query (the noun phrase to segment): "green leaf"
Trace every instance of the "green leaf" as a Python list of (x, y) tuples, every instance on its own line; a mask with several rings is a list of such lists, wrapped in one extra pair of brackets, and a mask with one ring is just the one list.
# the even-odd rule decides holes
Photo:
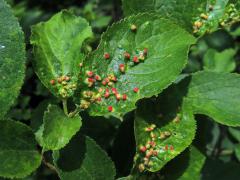
[(237, 144), (235, 147), (235, 154), (238, 160), (240, 161), (240, 144)]
[(231, 72), (236, 69), (236, 64), (234, 60), (234, 56), (236, 53), (237, 52), (233, 49), (227, 49), (221, 52), (217, 52), (217, 51), (213, 49), (209, 49), (204, 56), (203, 62), (204, 64), (204, 70), (208, 70), (216, 72)]
[(39, 142), (45, 151), (46, 150), (57, 150), (62, 148), (67, 144), (68, 144), (70, 140), (79, 130), (82, 124), (80, 115), (76, 115), (76, 116), (71, 118), (66, 116), (62, 110), (58, 106), (54, 105), (48, 105), (48, 110), (44, 113), (43, 124), (36, 133), (36, 137)]
[(201, 10), (205, 8), (207, 4), (207, 0), (200, 0), (196, 1), (192, 0), (183, 0), (179, 1), (173, 0), (157, 0), (159, 1), (153, 0), (122, 0), (124, 13), (126, 16), (139, 13), (152, 11), (157, 13), (163, 17), (169, 18), (176, 21), (179, 25), (180, 24), (189, 31), (192, 32), (192, 27), (193, 17), (194, 17), (198, 16), (201, 12)]
[(41, 162), (41, 156), (37, 149), (37, 145), (35, 141), (33, 133), (29, 127), (21, 123), (15, 121), (9, 120), (4, 120), (0, 122), (0, 162), (1, 160), (0, 167), (0, 176), (7, 178), (22, 178), (28, 175), (36, 169), (37, 169)]
[[(33, 45), (35, 57), (33, 63), (36, 72), (38, 76), (42, 82), (52, 93), (58, 97), (65, 98), (72, 96), (76, 87), (76, 85), (80, 68), (79, 64), (84, 60), (84, 54), (80, 51), (83, 43), (86, 39), (92, 36), (92, 32), (90, 27), (87, 21), (81, 17), (77, 17), (67, 11), (62, 11), (52, 17), (49, 21), (35, 25), (32, 29), (31, 44)], [(70, 80), (67, 80), (69, 76)], [(60, 82), (59, 84), (58, 79)]]
[(14, 17), (10, 8), (4, 1), (5, 0), (0, 0), (0, 59), (0, 116), (0, 121), (12, 105), (13, 105), (14, 101), (18, 95), (23, 82), (25, 71), (25, 52), (24, 35), (20, 27), (16, 18)]
[(239, 127), (235, 128), (229, 127), (228, 129), (230, 134), (239, 142), (240, 142), (240, 128)]
[[(159, 117), (159, 115), (153, 111), (154, 107), (151, 103), (145, 103), (142, 107), (138, 109), (135, 120), (135, 136), (137, 148), (136, 159), (136, 164), (140, 172), (146, 170), (153, 172), (159, 171), (164, 165), (183, 151), (190, 145), (195, 135), (196, 130), (196, 126), (194, 118), (192, 113), (188, 107), (184, 105), (181, 112), (175, 116), (167, 116)], [(147, 148), (145, 152), (141, 149)]]
[(240, 116), (239, 112), (240, 106), (240, 90), (239, 92), (240, 86), (240, 75), (238, 74), (223, 73), (211, 72), (206, 72), (202, 71), (194, 74), (191, 81), (188, 94), (185, 102), (191, 106), (195, 114), (203, 114), (209, 116), (219, 123), (230, 126), (240, 126)]
[(239, 37), (240, 35), (240, 27), (237, 28), (231, 32), (230, 33), (231, 35), (235, 37)]
[(192, 146), (186, 150), (181, 154), (178, 156), (173, 160), (167, 164), (165, 169), (164, 169), (163, 173), (166, 179), (170, 180), (174, 179), (183, 180), (189, 180), (193, 178), (193, 176), (195, 180), (200, 179), (201, 174), (201, 170), (204, 165), (206, 157), (196, 148), (196, 147)]
[(108, 180), (113, 180), (115, 176), (115, 171), (114, 164), (103, 150), (89, 137), (78, 134), (70, 141), (70, 143), (62, 149), (58, 151), (54, 151), (53, 155), (54, 159), (54, 163), (57, 169), (59, 175), (62, 180), (90, 179), (95, 180), (101, 179)]
[[(141, 14), (129, 17), (111, 26), (103, 36), (100, 44), (97, 50), (91, 54), (84, 64), (83, 81), (89, 81), (88, 77), (85, 72), (87, 71), (91, 71), (101, 77), (102, 81), (97, 81), (93, 84), (90, 82), (82, 83), (81, 89), (84, 90), (81, 95), (82, 100), (81, 105), (82, 108), (89, 108), (90, 115), (97, 116), (108, 114), (119, 116), (134, 109), (135, 107), (135, 103), (140, 99), (153, 96), (158, 94), (175, 80), (184, 67), (187, 61), (189, 46), (195, 42), (195, 38), (179, 27), (168, 20), (161, 18), (157, 15), (151, 14)], [(137, 64), (132, 63), (133, 56), (136, 56), (140, 58), (143, 53), (144, 48), (148, 49), (147, 55), (145, 55), (145, 60)], [(111, 81), (106, 86), (102, 85), (102, 82), (107, 81), (106, 78), (111, 79), (111, 75), (117, 78), (117, 82)], [(124, 56), (125, 51), (131, 54), (130, 60), (126, 60)], [(126, 70), (123, 74), (119, 69), (120, 64), (124, 65)], [(105, 99), (104, 95), (106, 94), (106, 89), (108, 89), (110, 93), (110, 97)], [(110, 57), (108, 60), (104, 58), (104, 53), (109, 53)], [(131, 25), (135, 25), (137, 27), (136, 31), (131, 30)], [(112, 87), (116, 88), (118, 93), (113, 93), (111, 89)], [(117, 101), (116, 94), (120, 95), (121, 100)], [(122, 98), (125, 93), (128, 98), (124, 101)], [(140, 90), (134, 93), (134, 88), (138, 88)], [(112, 112), (109, 112), (109, 107), (113, 107)]]
[(124, 14), (127, 15), (135, 14), (144, 12), (148, 12), (152, 11), (157, 13), (163, 17), (169, 18), (173, 20), (178, 24), (185, 28), (190, 32), (198, 33), (196, 34), (201, 35), (207, 32), (212, 32), (218, 29), (220, 23), (221, 27), (227, 28), (236, 22), (240, 20), (239, 7), (234, 3), (229, 3), (229, 0), (218, 0), (209, 2), (208, 0), (200, 0), (196, 1), (190, 0), (183, 0), (179, 1), (173, 0), (157, 0), (159, 1), (151, 0), (123, 0), (123, 6)]
[[(212, 10), (211, 8), (207, 8), (207, 10), (203, 10), (201, 14), (197, 17), (194, 18), (195, 22), (194, 23), (194, 32), (198, 34), (198, 35), (202, 35), (207, 32), (208, 33), (212, 32), (220, 28), (224, 28), (228, 30), (232, 25), (240, 20), (240, 15), (239, 8), (236, 3), (233, 3), (228, 0), (216, 0), (212, 5)], [(199, 27), (195, 24), (199, 24)]]

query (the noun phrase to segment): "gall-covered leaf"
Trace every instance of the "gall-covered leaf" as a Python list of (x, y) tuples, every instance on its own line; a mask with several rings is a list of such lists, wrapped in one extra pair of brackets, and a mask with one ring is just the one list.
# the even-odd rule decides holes
[(196, 123), (193, 116), (191, 109), (187, 106), (183, 105), (182, 109), (179, 113), (174, 116), (171, 115), (163, 117), (154, 112), (152, 104), (148, 102), (138, 109), (135, 120), (135, 135), (137, 148), (136, 152), (135, 163), (135, 167), (138, 171), (143, 172), (146, 170), (153, 172), (159, 171), (165, 164), (174, 158), (188, 147), (191, 143), (195, 135), (196, 129)]
[(91, 116), (99, 116), (109, 114), (119, 116), (134, 109), (136, 102), (140, 99), (153, 96), (158, 94), (175, 80), (184, 67), (187, 61), (189, 46), (195, 42), (195, 38), (184, 30), (168, 20), (161, 18), (157, 15), (153, 14), (137, 14), (139, 15), (129, 17), (111, 26), (103, 36), (98, 49), (91, 54), (86, 60), (83, 65), (83, 70), (81, 75), (82, 79), (82, 83), (81, 87), (82, 91), (80, 97), (81, 101), (80, 107), (84, 109), (88, 109)]
[(35, 57), (33, 63), (35, 71), (42, 82), (52, 93), (58, 97), (63, 98), (67, 98), (72, 96), (77, 86), (78, 76), (80, 69), (80, 65), (85, 57), (84, 53), (80, 52), (84, 41), (88, 38), (92, 36), (91, 28), (86, 20), (80, 17), (78, 17), (67, 11), (63, 11), (53, 16), (49, 21), (35, 25), (32, 29), (31, 44), (33, 45), (33, 49)]

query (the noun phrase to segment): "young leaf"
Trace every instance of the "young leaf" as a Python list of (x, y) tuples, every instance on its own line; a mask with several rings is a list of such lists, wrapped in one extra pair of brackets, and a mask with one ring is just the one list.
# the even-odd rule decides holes
[(195, 38), (179, 27), (168, 20), (160, 18), (156, 15), (152, 14), (139, 14), (125, 19), (111, 26), (103, 36), (100, 44), (97, 50), (90, 55), (84, 64), (83, 70), (84, 70), (82, 87), (83, 91), (81, 95), (81, 103), (80, 107), (85, 108), (89, 108), (89, 111), (92, 116), (99, 116), (109, 114), (119, 116), (135, 108), (135, 103), (140, 99), (158, 94), (175, 80), (186, 64), (189, 46), (195, 42)]
[(70, 143), (62, 149), (58, 151), (54, 151), (53, 158), (54, 156), (54, 163), (57, 169), (59, 175), (62, 180), (90, 179), (96, 180), (99, 179), (109, 180), (113, 180), (115, 176), (115, 171), (114, 164), (103, 150), (89, 137), (78, 134), (70, 141)]
[(78, 79), (78, 74), (80, 70), (79, 62), (80, 63), (84, 60), (84, 54), (80, 51), (83, 43), (86, 39), (92, 36), (92, 32), (90, 27), (87, 21), (81, 17), (77, 17), (67, 11), (62, 11), (54, 16), (48, 21), (44, 23), (40, 23), (34, 26), (32, 29), (31, 43), (33, 46), (35, 57), (33, 63), (36, 72), (38, 76), (42, 82), (52, 93), (58, 97), (65, 98), (72, 96), (76, 88), (76, 84)]
[(33, 133), (29, 127), (21, 123), (15, 121), (9, 120), (4, 120), (0, 122), (0, 162), (1, 160), (0, 167), (0, 176), (7, 178), (22, 178), (28, 175), (36, 169), (37, 169), (41, 162), (41, 156), (37, 149), (37, 145), (35, 141)]
[(77, 116), (71, 118), (66, 116), (64, 113), (58, 106), (54, 105), (49, 105), (47, 110), (44, 115), (43, 121), (44, 121), (43, 125), (40, 128), (36, 133), (36, 137), (39, 142), (45, 151), (46, 150), (57, 150), (63, 148), (70, 140), (79, 130), (82, 124), (81, 122), (81, 118), (79, 115), (75, 115)]
[(138, 109), (135, 120), (135, 135), (137, 147), (136, 160), (136, 166), (140, 172), (147, 170), (153, 172), (159, 171), (164, 165), (179, 154), (190, 145), (195, 135), (196, 130), (196, 126), (194, 118), (192, 113), (188, 107), (184, 105), (181, 112), (174, 117), (170, 116), (163, 117), (159, 117), (158, 114), (154, 113), (151, 104), (147, 103), (145, 105)]
[(167, 163), (166, 167), (163, 172), (165, 178), (169, 180), (176, 180), (174, 179), (183, 180), (188, 180), (193, 178), (194, 176), (194, 179), (200, 179), (201, 175), (201, 169), (203, 168), (206, 158), (196, 147), (192, 146), (186, 150), (181, 154), (178, 156), (168, 164)]
[(236, 53), (237, 52), (233, 49), (227, 49), (221, 52), (217, 52), (217, 51), (213, 49), (209, 49), (204, 56), (203, 62), (204, 64), (204, 70), (208, 70), (216, 72), (231, 72), (236, 68), (236, 64), (234, 60), (234, 56)]
[(225, 125), (232, 126), (240, 126), (240, 114), (239, 116), (240, 102), (239, 98), (240, 96), (240, 75), (236, 74), (224, 73), (210, 72), (206, 72), (202, 71), (194, 74), (191, 81), (188, 94), (185, 102), (191, 106), (195, 114), (203, 114), (209, 116), (218, 122)]
[(18, 95), (21, 87), (23, 83), (25, 67), (25, 52), (24, 35), (20, 27), (16, 18), (14, 17), (10, 8), (5, 2), (4, 0), (0, 0), (0, 59), (0, 116), (0, 121), (12, 105), (13, 105), (14, 101)]

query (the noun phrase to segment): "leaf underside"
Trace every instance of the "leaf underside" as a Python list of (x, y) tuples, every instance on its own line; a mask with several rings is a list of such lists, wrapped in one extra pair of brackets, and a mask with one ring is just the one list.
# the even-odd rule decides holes
[(76, 84), (78, 80), (78, 76), (80, 69), (79, 65), (83, 60), (85, 56), (81, 51), (81, 48), (84, 41), (92, 36), (91, 28), (86, 20), (80, 17), (78, 17), (67, 11), (63, 11), (53, 16), (49, 21), (35, 25), (32, 29), (31, 43), (33, 46), (35, 58), (34, 57), (33, 63), (35, 71), (42, 82), (55, 96), (63, 98), (67, 98), (72, 96), (76, 88)]

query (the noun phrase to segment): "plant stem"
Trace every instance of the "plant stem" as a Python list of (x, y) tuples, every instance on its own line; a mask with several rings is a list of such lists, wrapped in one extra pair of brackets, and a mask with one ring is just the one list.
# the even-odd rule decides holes
[(68, 112), (67, 103), (67, 99), (64, 99), (62, 100), (63, 104), (63, 108), (64, 112), (68, 117)]
[(224, 149), (226, 150), (223, 150), (220, 152), (220, 156), (227, 156), (233, 154), (233, 150), (229, 149)]
[(55, 166), (48, 162), (46, 160), (44, 156), (42, 156), (42, 161), (44, 165), (45, 165), (50, 169), (56, 173), (57, 173), (57, 168), (56, 170)]
[(70, 118), (73, 117), (81, 111), (81, 109), (78, 105), (75, 110), (72, 112), (68, 114), (70, 115), (68, 115)]

